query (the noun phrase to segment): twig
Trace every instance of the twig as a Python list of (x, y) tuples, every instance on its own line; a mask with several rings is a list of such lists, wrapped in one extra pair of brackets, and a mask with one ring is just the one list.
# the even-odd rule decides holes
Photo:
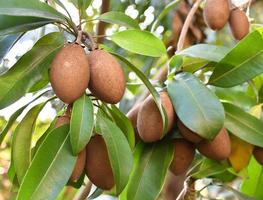
[(82, 36), (82, 32), (80, 29), (78, 32), (77, 38), (75, 42), (80, 45), (81, 44)]
[(94, 40), (91, 34), (87, 32), (83, 31), (83, 33), (87, 38), (90, 42), (91, 46), (91, 50), (93, 51), (93, 50), (97, 49), (97, 44)]
[(75, 197), (74, 200), (86, 200), (86, 199), (88, 196), (91, 190), (92, 184), (89, 180), (88, 182), (85, 187), (86, 188), (82, 188), (84, 189), (80, 192), (80, 194)]

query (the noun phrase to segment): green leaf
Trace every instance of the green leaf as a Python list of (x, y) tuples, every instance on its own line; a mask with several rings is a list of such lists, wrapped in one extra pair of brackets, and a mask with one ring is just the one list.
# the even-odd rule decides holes
[(125, 30), (127, 31), (118, 32), (112, 35), (111, 38), (113, 42), (114, 42), (122, 48), (132, 52), (135, 53), (147, 56), (155, 57), (159, 57), (165, 54), (166, 54), (166, 49), (164, 43), (159, 39), (149, 32), (145, 31), (137, 30)]
[(17, 176), (19, 183), (21, 183), (24, 176), (31, 162), (31, 142), (33, 133), (35, 128), (35, 124), (38, 116), (40, 112), (46, 104), (48, 102), (44, 102), (37, 105), (30, 109), (26, 115), (15, 129), (12, 141), (12, 158)]
[(258, 119), (255, 117), (247, 113), (238, 107), (232, 104), (228, 103), (223, 103), (225, 110), (226, 116), (225, 123), (225, 127), (233, 134), (245, 141), (251, 144), (258, 146), (263, 147), (263, 122)]
[(60, 22), (65, 22), (66, 20), (65, 16), (57, 11), (53, 8), (49, 6), (49, 5), (38, 0), (28, 0), (24, 1), (18, 0), (9, 0), (7, 1), (1, 1), (0, 4), (0, 15), (21, 16), (28, 16), (49, 19)]
[(218, 98), (196, 77), (189, 73), (184, 72), (176, 75), (174, 79), (168, 83), (168, 93), (171, 98), (173, 105), (180, 120), (190, 129), (204, 138), (209, 139), (213, 139), (219, 132), (223, 126), (225, 116), (223, 107)]
[(134, 165), (128, 184), (125, 189), (125, 190), (121, 195), (120, 200), (153, 200), (157, 198), (163, 186), (166, 174), (171, 162), (173, 158), (173, 151), (174, 147), (172, 142), (163, 140), (163, 141), (158, 142), (150, 144), (139, 143), (136, 147), (134, 154)]
[(0, 39), (0, 63), (2, 60), (9, 51), (17, 41), (21, 38), (23, 34), (13, 34), (15, 35), (1, 36)]
[(64, 41), (63, 37), (61, 33), (55, 32), (56, 33), (51, 33), (41, 38), (34, 46), (31, 50), (21, 57), (13, 67), (8, 71), (0, 77), (0, 109), (1, 109), (11, 104), (20, 98), (28, 92), (32, 86), (40, 80), (48, 69), (54, 57), (60, 48), (62, 48)]
[(52, 22), (52, 20), (45, 19), (36, 17), (32, 17), (16, 16), (0, 15), (0, 35), (5, 35), (17, 33), (21, 32), (25, 32), (30, 30), (38, 28)]
[(226, 47), (213, 45), (205, 44), (198, 44), (185, 49), (177, 53), (176, 55), (188, 56), (190, 57), (199, 58), (211, 61), (218, 62), (223, 59), (230, 50), (230, 49)]
[(90, 99), (85, 93), (83, 96), (78, 99), (74, 102), (72, 112), (70, 124), (70, 139), (73, 152), (74, 155), (77, 155), (83, 150), (90, 139), (92, 134), (94, 122), (93, 114), (94, 114), (92, 101)]
[(97, 114), (97, 121), (96, 125), (100, 131), (99, 134), (101, 134), (106, 144), (112, 169), (113, 171), (114, 178), (116, 185), (116, 191), (118, 195), (125, 187), (129, 179), (129, 176), (132, 169), (132, 153), (126, 138), (120, 129), (112, 122), (108, 119), (99, 114), (98, 116)]
[(113, 54), (115, 56), (129, 67), (131, 71), (133, 71), (139, 78), (142, 81), (149, 91), (150, 94), (152, 95), (155, 102), (160, 112), (162, 117), (162, 121), (164, 125), (164, 129), (163, 132), (165, 133), (167, 129), (168, 124), (166, 112), (162, 106), (160, 96), (159, 94), (151, 83), (148, 79), (144, 74), (143, 72), (138, 69), (138, 68), (125, 58), (118, 54), (113, 52), (110, 53)]
[(11, 115), (7, 123), (3, 129), (0, 133), (0, 146), (1, 144), (9, 130), (20, 114), (24, 111), (27, 106), (42, 96), (47, 92), (49, 91), (46, 91), (42, 93), (33, 98), (33, 100), (32, 100), (28, 103), (20, 108), (15, 112)]
[(210, 84), (221, 87), (231, 87), (242, 83), (249, 80), (262, 73), (263, 73), (263, 27), (250, 34), (238, 43), (236, 47), (231, 50), (218, 64), (216, 64), (214, 72), (210, 78), (209, 83)]
[(110, 113), (111, 112), (112, 117), (113, 117), (115, 122), (117, 125), (122, 131), (125, 135), (129, 143), (131, 149), (134, 149), (135, 143), (135, 138), (134, 129), (131, 122), (130, 121), (126, 116), (126, 115), (121, 112), (115, 105), (110, 106), (113, 108), (109, 109)]
[(52, 200), (56, 198), (56, 197), (66, 184), (70, 176), (75, 164), (77, 157), (72, 155), (69, 137), (69, 125), (65, 125), (53, 130), (48, 136), (40, 147), (35, 156), (23, 180), (19, 190), (17, 196), (16, 200), (23, 200), (28, 199), (41, 200), (39, 199)]
[(98, 19), (101, 21), (103, 21), (109, 23), (116, 24), (127, 27), (127, 28), (136, 29), (140, 29), (138, 24), (137, 21), (128, 16), (122, 12), (112, 11), (110, 12), (108, 12), (104, 13), (97, 18)]
[(101, 195), (102, 193), (103, 195), (103, 190), (99, 188), (96, 188), (94, 192), (89, 196), (87, 200), (91, 200), (95, 199)]
[(251, 196), (256, 197), (259, 199), (263, 199), (263, 192), (262, 188), (263, 182), (263, 167), (253, 158), (252, 158), (248, 166), (248, 173), (249, 177), (243, 181), (241, 188), (241, 192)]
[(151, 30), (151, 32), (154, 32), (157, 27), (160, 23), (163, 18), (173, 9), (179, 4), (180, 0), (175, 0), (171, 2), (162, 10), (162, 11), (158, 16), (154, 23), (153, 24)]

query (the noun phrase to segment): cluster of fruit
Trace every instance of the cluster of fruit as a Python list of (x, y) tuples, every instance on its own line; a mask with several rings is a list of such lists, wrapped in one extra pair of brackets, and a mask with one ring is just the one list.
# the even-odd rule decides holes
[(230, 4), (229, 0), (207, 0), (204, 9), (204, 18), (206, 23), (211, 29), (215, 30), (219, 30), (221, 29), (229, 22), (230, 27), (233, 35), (236, 40), (240, 40), (244, 37), (249, 33), (249, 21), (247, 16), (245, 12), (238, 8), (230, 9)]
[[(57, 54), (52, 63), (49, 73), (49, 78), (53, 89), (58, 98), (64, 102), (64, 103), (71, 104), (85, 93), (87, 88), (90, 90), (95, 97), (104, 102), (114, 104), (119, 102), (123, 96), (125, 91), (126, 83), (124, 71), (116, 59), (109, 53), (103, 50), (94, 50), (87, 54), (80, 44), (66, 44)], [(95, 134), (84, 149), (79, 154), (76, 164), (69, 181), (74, 182), (79, 179), (84, 170), (91, 181), (98, 187), (106, 190), (112, 188), (114, 184), (114, 180), (109, 159), (108, 157), (106, 145), (102, 137), (102, 136)], [(64, 124), (70, 124), (70, 109), (68, 109), (63, 116), (58, 117), (54, 128), (56, 128)]]

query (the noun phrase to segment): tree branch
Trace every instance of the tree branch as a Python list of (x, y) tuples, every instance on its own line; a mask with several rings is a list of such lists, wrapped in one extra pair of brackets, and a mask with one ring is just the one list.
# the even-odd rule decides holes
[[(102, 0), (102, 5), (100, 14), (102, 14), (106, 12), (108, 12), (110, 4), (110, 1), (108, 0)], [(97, 35), (104, 35), (105, 33), (106, 23), (101, 21), (99, 21), (98, 26), (98, 30)], [(104, 39), (105, 38), (97, 38), (97, 42), (99, 43), (103, 43)]]

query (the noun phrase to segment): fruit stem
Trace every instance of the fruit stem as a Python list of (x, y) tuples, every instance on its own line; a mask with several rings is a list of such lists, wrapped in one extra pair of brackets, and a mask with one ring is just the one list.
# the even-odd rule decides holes
[(93, 52), (96, 48), (97, 50), (97, 45), (92, 36), (90, 33), (83, 31), (83, 33), (87, 38), (90, 42), (91, 45), (91, 49)]
[(75, 42), (80, 45), (81, 44), (82, 36), (82, 31), (80, 30), (78, 30), (78, 33), (77, 38)]
[(75, 197), (74, 200), (86, 200), (91, 190), (92, 184), (89, 180), (88, 182), (81, 192), (80, 193), (80, 194)]

